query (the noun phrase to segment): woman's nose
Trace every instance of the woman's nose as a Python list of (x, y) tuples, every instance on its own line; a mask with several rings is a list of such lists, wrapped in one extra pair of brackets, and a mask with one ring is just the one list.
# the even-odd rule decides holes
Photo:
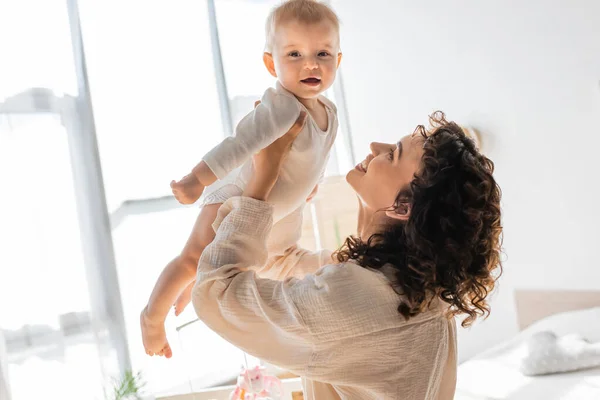
[(376, 142), (372, 142), (371, 144), (370, 142), (370, 147), (371, 153), (375, 156), (376, 156), (385, 151), (387, 145), (388, 148), (390, 146), (383, 143)]

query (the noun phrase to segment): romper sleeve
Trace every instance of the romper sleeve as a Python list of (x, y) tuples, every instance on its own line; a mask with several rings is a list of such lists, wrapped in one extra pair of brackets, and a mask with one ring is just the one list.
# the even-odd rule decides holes
[(228, 137), (206, 154), (203, 159), (218, 179), (222, 179), (232, 171), (243, 164), (256, 153), (267, 146), (286, 133), (296, 121), (301, 111), (301, 107), (298, 101), (290, 95), (278, 92), (271, 88), (266, 91), (257, 107), (242, 119), (236, 128), (235, 136)]

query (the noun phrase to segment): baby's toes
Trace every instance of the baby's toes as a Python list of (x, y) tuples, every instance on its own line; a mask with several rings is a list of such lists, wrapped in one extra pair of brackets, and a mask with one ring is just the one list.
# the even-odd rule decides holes
[(169, 344), (167, 343), (163, 349), (162, 351), (163, 355), (167, 358), (171, 358), (172, 356), (172, 351)]

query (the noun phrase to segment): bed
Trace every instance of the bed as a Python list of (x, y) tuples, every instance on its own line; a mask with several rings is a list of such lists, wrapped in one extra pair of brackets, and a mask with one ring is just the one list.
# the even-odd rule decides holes
[(577, 334), (592, 342), (600, 342), (600, 292), (568, 291), (534, 291), (516, 291), (516, 300), (518, 319), (521, 330), (516, 336), (492, 348), (461, 364), (458, 369), (456, 400), (587, 400), (600, 400), (600, 367), (581, 370), (573, 372), (538, 376), (527, 376), (520, 372), (520, 365), (526, 351), (524, 344), (539, 332), (548, 331), (554, 332), (558, 336)]

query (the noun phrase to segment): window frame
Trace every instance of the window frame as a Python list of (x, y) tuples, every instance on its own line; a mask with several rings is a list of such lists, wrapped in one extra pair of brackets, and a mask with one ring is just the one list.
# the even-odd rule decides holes
[[(120, 374), (131, 369), (131, 360), (128, 345), (124, 313), (112, 235), (114, 230), (129, 216), (169, 210), (181, 207), (173, 196), (125, 200), (114, 211), (109, 212), (106, 199), (92, 104), (77, 0), (66, 0), (77, 84), (77, 95), (57, 96), (49, 90), (31, 89), (0, 103), (0, 114), (29, 113), (54, 113), (59, 115), (67, 133), (74, 183), (77, 188), (76, 193), (77, 208), (86, 273), (86, 277), (90, 292), (92, 329), (108, 329), (112, 347), (116, 350)], [(207, 0), (211, 44), (224, 137), (232, 135), (233, 131), (231, 109), (219, 37), (215, 0)], [(339, 70), (337, 79), (332, 88), (336, 101), (340, 122), (344, 128), (341, 132), (349, 159), (354, 163), (355, 158), (341, 70)], [(318, 248), (322, 247), (319, 238), (319, 221), (314, 218), (313, 223)]]
[[(94, 332), (107, 330), (111, 344), (116, 352), (119, 371), (123, 373), (131, 368), (124, 317), (119, 286), (107, 205), (106, 201), (88, 82), (78, 13), (77, 0), (66, 0), (77, 85), (77, 94), (73, 96), (68, 95), (58, 96), (51, 90), (40, 88), (31, 88), (9, 98), (0, 104), (0, 114), (10, 115), (21, 114), (57, 114), (66, 131), (74, 184), (78, 188), (75, 192), (86, 278), (90, 294), (90, 325), (86, 323), (78, 327), (84, 329), (91, 327)], [(24, 333), (22, 339), (27, 339)]]

